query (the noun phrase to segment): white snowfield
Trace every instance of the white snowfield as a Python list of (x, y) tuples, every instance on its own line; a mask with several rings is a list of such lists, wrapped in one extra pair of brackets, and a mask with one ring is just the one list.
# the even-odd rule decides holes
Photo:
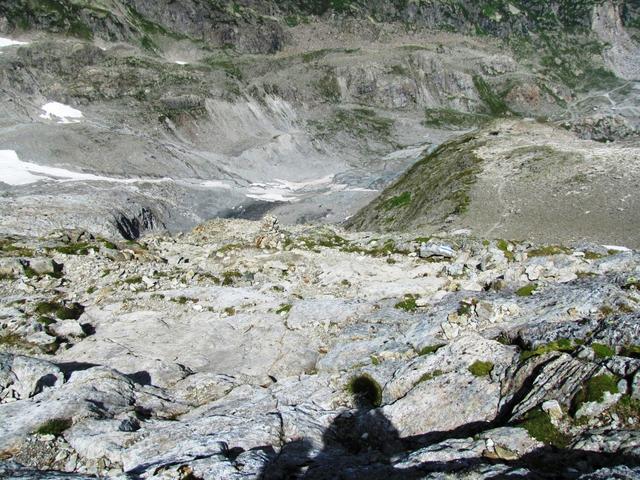
[(0, 150), (0, 181), (12, 185), (24, 185), (48, 179), (53, 179), (63, 181), (90, 180), (111, 181), (115, 180), (107, 177), (103, 177), (91, 174), (86, 174), (78, 172), (74, 172), (66, 169), (42, 165), (21, 161), (15, 151), (11, 150)]
[(335, 175), (329, 175), (318, 179), (311, 180), (304, 182), (296, 182), (280, 179), (274, 179), (274, 182), (268, 183), (254, 183), (250, 185), (246, 197), (267, 202), (297, 202), (310, 193), (316, 193), (321, 190), (327, 193), (346, 191), (353, 192), (374, 192), (374, 190), (356, 187), (350, 187), (345, 184), (334, 183)]
[(17, 45), (26, 45), (29, 43), (27, 42), (16, 41), (8, 38), (0, 37), (0, 48)]
[(119, 178), (83, 173), (57, 167), (46, 166), (20, 160), (16, 152), (12, 150), (0, 150), (0, 182), (11, 185), (25, 185), (45, 180), (62, 182), (85, 181), (94, 181), (129, 184), (140, 183), (158, 183), (169, 182), (214, 189), (228, 189), (232, 187), (220, 180), (181, 179), (175, 180), (167, 177), (157, 178)]
[(82, 112), (67, 105), (56, 102), (49, 102), (40, 108), (45, 112), (39, 116), (41, 118), (49, 120), (58, 119), (58, 123), (65, 124), (74, 123), (78, 123), (83, 116)]

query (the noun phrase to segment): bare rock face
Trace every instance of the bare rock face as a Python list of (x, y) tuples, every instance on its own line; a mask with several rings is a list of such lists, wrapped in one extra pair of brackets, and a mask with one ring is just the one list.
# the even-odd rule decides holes
[(2, 390), (0, 393), (0, 399), (4, 403), (28, 399), (40, 393), (44, 390), (48, 388), (58, 387), (64, 383), (64, 376), (62, 371), (55, 365), (45, 361), (27, 357), (2, 354), (0, 357), (0, 376), (1, 374), (0, 386)]
[(640, 79), (640, 68), (637, 66), (640, 60), (639, 45), (637, 41), (632, 38), (624, 28), (622, 19), (621, 10), (622, 6), (610, 1), (597, 5), (594, 9), (592, 24), (592, 28), (604, 42), (610, 43), (606, 56), (608, 66), (621, 77), (630, 80), (636, 80)]
[[(285, 243), (256, 244), (256, 239), (284, 233), (273, 216), (262, 221), (220, 220), (204, 224), (189, 234), (148, 236), (142, 243), (110, 242), (90, 234), (57, 233), (44, 239), (5, 239), (3, 254), (40, 252), (38, 258), (65, 264), (62, 278), (22, 273), (0, 280), (3, 307), (0, 365), (0, 448), (3, 473), (30, 478), (57, 478), (42, 470), (55, 469), (58, 475), (146, 476), (156, 478), (282, 478), (283, 472), (302, 472), (310, 478), (326, 478), (346, 469), (363, 478), (420, 478), (425, 469), (484, 479), (516, 468), (538, 475), (570, 475), (622, 470), (637, 461), (637, 380), (640, 370), (636, 347), (638, 253), (590, 245), (560, 248), (502, 241), (480, 242), (466, 236), (441, 236), (436, 243), (451, 246), (454, 256), (419, 257), (422, 242), (406, 234), (382, 237), (311, 226), (287, 227)], [(82, 248), (69, 248), (72, 237), (82, 242)]]
[(596, 116), (587, 117), (571, 125), (571, 129), (577, 133), (581, 138), (594, 140), (600, 142), (610, 142), (630, 137), (636, 133), (633, 127), (627, 122), (625, 118), (618, 115), (613, 116), (595, 115)]

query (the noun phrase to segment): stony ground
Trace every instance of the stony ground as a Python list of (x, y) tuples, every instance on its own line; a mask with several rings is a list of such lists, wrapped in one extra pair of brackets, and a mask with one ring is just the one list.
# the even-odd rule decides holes
[(284, 229), (270, 216), (261, 223), (237, 220), (213, 221), (176, 236), (149, 236), (138, 242), (112, 242), (81, 231), (61, 231), (42, 238), (2, 238), (0, 268), (0, 473), (10, 478), (88, 478), (94, 475), (127, 478), (187, 479), (300, 478), (637, 478), (640, 417), (640, 255), (622, 247), (580, 244), (566, 246), (477, 240), (459, 231), (430, 238), (344, 232), (327, 227), (301, 226)]

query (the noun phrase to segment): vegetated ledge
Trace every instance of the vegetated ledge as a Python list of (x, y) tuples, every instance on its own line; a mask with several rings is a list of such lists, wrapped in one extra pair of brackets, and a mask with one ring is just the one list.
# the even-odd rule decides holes
[(468, 193), (481, 169), (481, 159), (474, 153), (474, 149), (483, 144), (476, 133), (470, 133), (445, 143), (416, 163), (392, 185), (370, 204), (366, 206), (344, 224), (346, 228), (352, 230), (368, 230), (381, 231), (404, 230), (414, 226), (441, 223), (450, 215), (464, 213), (470, 201)]

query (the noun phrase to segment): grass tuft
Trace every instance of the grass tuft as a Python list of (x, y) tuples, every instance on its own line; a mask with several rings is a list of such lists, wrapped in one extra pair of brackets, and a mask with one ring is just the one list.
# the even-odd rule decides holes
[(351, 379), (347, 385), (347, 391), (353, 395), (357, 403), (363, 402), (375, 407), (380, 406), (382, 401), (382, 389), (378, 382), (369, 375), (367, 374), (362, 374)]
[(533, 295), (534, 291), (538, 289), (538, 285), (534, 283), (531, 283), (527, 285), (523, 287), (522, 287), (515, 292), (517, 296), (525, 297)]
[(520, 361), (524, 361), (532, 357), (555, 351), (566, 352), (572, 352), (576, 347), (570, 339), (559, 339), (544, 345), (542, 345), (533, 350), (525, 350), (520, 353)]
[(591, 343), (591, 347), (595, 354), (599, 358), (607, 358), (613, 356), (615, 353), (613, 349), (607, 345), (598, 343)]
[(72, 420), (68, 418), (57, 418), (48, 421), (43, 424), (39, 426), (35, 433), (43, 435), (52, 435), (59, 436), (66, 430), (72, 426)]
[(413, 295), (405, 295), (405, 299), (399, 302), (395, 305), (395, 309), (400, 309), (409, 312), (415, 312), (417, 309), (416, 297)]
[(572, 408), (573, 412), (577, 412), (584, 403), (593, 402), (601, 402), (604, 400), (606, 391), (612, 394), (618, 393), (618, 389), (617, 385), (619, 378), (613, 375), (604, 374), (602, 375), (594, 376), (585, 382), (572, 401)]

